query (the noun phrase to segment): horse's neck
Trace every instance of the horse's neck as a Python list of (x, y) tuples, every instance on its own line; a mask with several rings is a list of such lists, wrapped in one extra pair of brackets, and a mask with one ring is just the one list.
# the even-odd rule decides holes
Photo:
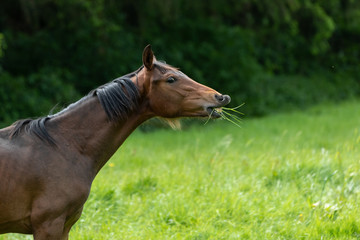
[(66, 148), (79, 153), (90, 160), (95, 174), (96, 174), (116, 151), (129, 135), (144, 121), (149, 117), (137, 112), (131, 113), (126, 120), (123, 120), (115, 123), (109, 121), (105, 112), (96, 96), (95, 96), (81, 102), (67, 111), (50, 120), (50, 130), (53, 130), (52, 135), (56, 135), (62, 145)]

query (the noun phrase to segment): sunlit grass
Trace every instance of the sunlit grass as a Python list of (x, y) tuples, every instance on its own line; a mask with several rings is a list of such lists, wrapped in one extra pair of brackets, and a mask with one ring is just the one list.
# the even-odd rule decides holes
[[(182, 131), (163, 130), (146, 134), (137, 131), (131, 136), (99, 174), (95, 180), (82, 217), (71, 231), (70, 239), (251, 239), (360, 239), (360, 209), (358, 200), (360, 195), (360, 119), (359, 100), (334, 106), (318, 106), (303, 112), (296, 112), (255, 119), (243, 119), (240, 128), (226, 121), (217, 121)], [(24, 239), (17, 235), (3, 235), (0, 239)]]

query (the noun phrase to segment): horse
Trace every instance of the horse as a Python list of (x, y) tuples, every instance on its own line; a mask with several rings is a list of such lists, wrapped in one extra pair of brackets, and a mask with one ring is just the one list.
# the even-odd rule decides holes
[(143, 64), (138, 70), (118, 78), (93, 90), (89, 94), (55, 114), (35, 119), (28, 119), (20, 120), (11, 125), (0, 130), (0, 234), (11, 233), (33, 234), (35, 240), (58, 240), (68, 239), (70, 229), (80, 217), (85, 203), (89, 195), (92, 183), (97, 174), (130, 134), (141, 124), (150, 118), (157, 117), (172, 119), (182, 117), (200, 117), (219, 118), (220, 114), (213, 109), (221, 108), (231, 101), (230, 96), (221, 94), (211, 88), (196, 82), (176, 68), (156, 59), (150, 45), (144, 48), (142, 56)]

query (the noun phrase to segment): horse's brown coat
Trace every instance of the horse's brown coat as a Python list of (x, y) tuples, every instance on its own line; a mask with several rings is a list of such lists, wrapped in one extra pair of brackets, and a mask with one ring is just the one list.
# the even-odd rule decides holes
[(139, 69), (131, 78), (139, 92), (138, 106), (127, 114), (127, 116), (116, 121), (110, 121), (108, 116), (96, 95), (88, 97), (46, 120), (46, 130), (56, 145), (50, 144), (40, 137), (24, 130), (13, 134), (16, 124), (0, 130), (0, 234), (11, 232), (33, 234), (35, 240), (50, 239), (68, 239), (68, 234), (72, 226), (80, 217), (84, 204), (88, 197), (93, 179), (103, 166), (136, 127), (149, 118), (157, 116), (168, 118), (183, 117), (204, 117), (209, 115), (211, 107), (221, 107), (230, 102), (230, 98), (194, 81), (173, 67), (156, 61), (150, 46), (146, 46), (143, 55), (143, 61), (144, 67)]

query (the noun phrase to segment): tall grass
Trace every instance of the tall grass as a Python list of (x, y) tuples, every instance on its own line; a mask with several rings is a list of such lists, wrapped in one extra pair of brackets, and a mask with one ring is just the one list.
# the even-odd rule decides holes
[[(207, 125), (180, 132), (163, 130), (146, 134), (135, 132), (113, 157), (100, 173), (94, 182), (90, 196), (81, 219), (72, 229), (69, 239), (248, 239), (360, 239), (360, 209), (358, 200), (360, 193), (360, 101), (353, 101), (336, 106), (328, 105), (317, 106), (306, 111), (281, 114), (259, 119), (243, 119), (241, 129), (226, 121), (211, 122)], [(0, 239), (23, 239), (18, 235), (3, 235)]]

